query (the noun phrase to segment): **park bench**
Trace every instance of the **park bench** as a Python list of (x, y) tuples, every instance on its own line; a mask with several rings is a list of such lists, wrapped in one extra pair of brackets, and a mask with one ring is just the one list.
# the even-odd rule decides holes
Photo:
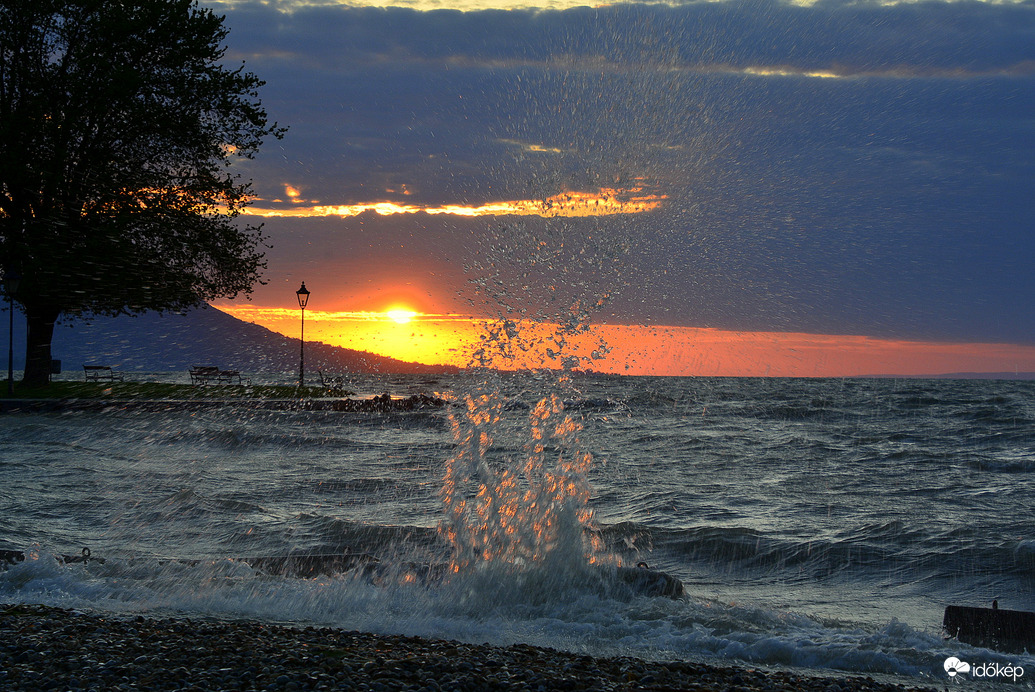
[(245, 384), (239, 371), (235, 370), (222, 370), (215, 366), (194, 366), (190, 370), (191, 383), (205, 385), (214, 383), (219, 384)]
[(333, 376), (325, 375), (322, 370), (318, 370), (319, 378), (321, 386), (326, 389), (328, 395), (333, 396), (344, 396), (354, 394), (346, 388), (344, 377), (340, 376)]
[(111, 366), (99, 365), (83, 365), (85, 381), (123, 381), (123, 375), (115, 371)]

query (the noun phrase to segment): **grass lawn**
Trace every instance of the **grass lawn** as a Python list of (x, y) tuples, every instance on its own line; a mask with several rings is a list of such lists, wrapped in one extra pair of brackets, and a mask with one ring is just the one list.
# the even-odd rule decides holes
[[(308, 386), (303, 388), (287, 385), (189, 385), (185, 384), (130, 382), (84, 382), (62, 381), (53, 382), (47, 387), (32, 388), (23, 386), (17, 380), (14, 385), (13, 399), (101, 399), (124, 400), (138, 399), (149, 400), (171, 399), (175, 400), (215, 398), (280, 399), (307, 398), (327, 396), (327, 390), (321, 387)], [(8, 395), (7, 378), (0, 381), (0, 399), (13, 398)]]

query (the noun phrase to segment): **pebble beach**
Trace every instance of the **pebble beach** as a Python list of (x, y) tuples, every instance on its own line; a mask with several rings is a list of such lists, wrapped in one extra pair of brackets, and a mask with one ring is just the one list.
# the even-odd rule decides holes
[(520, 644), (504, 647), (345, 631), (331, 628), (293, 627), (249, 621), (221, 621), (97, 614), (37, 605), (0, 605), (0, 690), (415, 690), (530, 690), (793, 690), (843, 692), (849, 690), (890, 692), (909, 688), (864, 677), (815, 677), (787, 671), (716, 666), (687, 662), (652, 662), (630, 657), (598, 658)]

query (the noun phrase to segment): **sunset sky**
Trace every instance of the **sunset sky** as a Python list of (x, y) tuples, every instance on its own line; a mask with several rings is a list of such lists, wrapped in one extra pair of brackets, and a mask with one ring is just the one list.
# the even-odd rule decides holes
[[(397, 4), (236, 1), (203, 3), (227, 15), (229, 62), (241, 62), (268, 81), (260, 95), (270, 114), (291, 130), (238, 170), (254, 180), (256, 199), (245, 221), (264, 224), (270, 243), (267, 283), (247, 299), (217, 306), (297, 338), (299, 322), (294, 292), (303, 280), (312, 294), (306, 313), (306, 337), (412, 360), (466, 364), (478, 353), (499, 365), (555, 367), (572, 357), (584, 368), (636, 374), (832, 375), (1035, 370), (1035, 2), (769, 2), (765, 0), (583, 6), (570, 2), (401, 2)], [(403, 320), (383, 314), (391, 308), (419, 313)]]

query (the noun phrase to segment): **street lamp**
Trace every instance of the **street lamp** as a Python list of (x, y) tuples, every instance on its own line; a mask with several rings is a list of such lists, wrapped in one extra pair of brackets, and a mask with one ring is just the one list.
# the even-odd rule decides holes
[(303, 281), (296, 294), (301, 311), (301, 325), (300, 356), (299, 385), (300, 388), (304, 386), (304, 313), (310, 293), (306, 288)]
[(20, 276), (18, 274), (5, 270), (4, 285), (9, 301), (9, 311), (10, 315), (9, 326), (9, 347), (8, 370), (8, 396), (13, 396), (13, 330), (14, 318), (13, 295), (18, 289)]

